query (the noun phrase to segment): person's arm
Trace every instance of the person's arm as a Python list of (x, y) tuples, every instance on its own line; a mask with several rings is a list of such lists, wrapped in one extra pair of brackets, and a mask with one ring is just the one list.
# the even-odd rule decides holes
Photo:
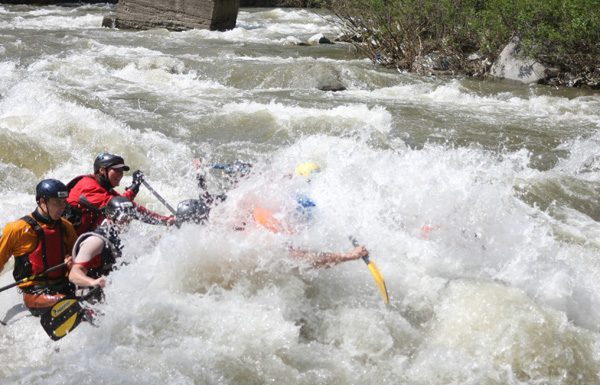
[(310, 263), (314, 267), (329, 267), (344, 262), (359, 259), (369, 255), (368, 250), (363, 246), (358, 246), (350, 251), (345, 253), (325, 252), (317, 252), (293, 248), (290, 248), (290, 253), (293, 258)]
[[(206, 171), (202, 169), (202, 163), (200, 159), (195, 158), (191, 161), (193, 165), (196, 170), (196, 180), (199, 192), (199, 199), (203, 201), (206, 205), (210, 206), (214, 203), (215, 199), (212, 195), (208, 190), (207, 180), (206, 175)], [(225, 199), (221, 199), (221, 203), (222, 201)]]
[(36, 247), (38, 240), (37, 235), (25, 221), (17, 220), (6, 225), (0, 238), (0, 270), (1, 272), (11, 256), (20, 256), (32, 252)]
[(102, 277), (95, 279), (93, 279), (87, 276), (88, 269), (83, 266), (79, 264), (74, 264), (69, 273), (69, 281), (78, 286), (84, 287), (99, 286), (104, 289), (106, 282), (106, 278)]
[(136, 191), (132, 189), (126, 189), (124, 193), (122, 194), (121, 195), (125, 197), (131, 201), (133, 201), (137, 195), (137, 191)]
[(159, 214), (144, 207), (145, 206), (138, 205), (134, 203), (134, 204), (139, 215), (138, 219), (145, 223), (152, 224), (173, 225), (175, 222), (175, 216), (171, 215), (172, 216), (166, 216)]
[(69, 273), (69, 280), (77, 286), (94, 286), (98, 285), (104, 288), (106, 280), (103, 276), (97, 279), (87, 276), (88, 268), (95, 257), (101, 254), (104, 247), (104, 240), (97, 236), (90, 236), (81, 243), (78, 251), (73, 260), (73, 265)]
[(0, 238), (0, 273), (3, 269), (3, 268), (13, 254), (12, 249), (13, 251), (13, 244), (14, 240), (13, 231), (13, 227), (11, 223), (8, 223), (5, 227)]

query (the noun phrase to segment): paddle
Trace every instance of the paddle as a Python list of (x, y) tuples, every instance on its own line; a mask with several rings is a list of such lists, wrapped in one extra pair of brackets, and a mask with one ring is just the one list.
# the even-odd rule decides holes
[(176, 212), (174, 208), (161, 196), (144, 180), (142, 180), (142, 184), (159, 200), (162, 204), (166, 206), (173, 215), (176, 215)]
[(84, 320), (85, 314), (85, 309), (81, 306), (80, 301), (84, 301), (94, 296), (101, 289), (100, 286), (94, 286), (85, 296), (72, 298), (66, 298), (59, 301), (50, 309), (41, 316), (40, 322), (43, 328), (50, 338), (55, 341), (60, 339), (68, 334)]
[[(370, 260), (368, 256), (361, 257), (367, 265), (383, 297), (386, 304), (389, 304), (389, 298), (386, 286), (383, 277), (378, 269), (374, 263)], [(359, 245), (358, 241), (352, 236), (348, 237), (352, 243), (353, 247), (358, 247)]]
[(8, 289), (19, 285), (25, 283), (29, 282), (44, 276), (49, 273), (53, 271), (57, 270), (66, 266), (66, 263), (62, 263), (60, 264), (52, 267), (38, 274), (37, 274), (27, 277), (15, 282), (0, 288), (0, 292), (4, 291)]

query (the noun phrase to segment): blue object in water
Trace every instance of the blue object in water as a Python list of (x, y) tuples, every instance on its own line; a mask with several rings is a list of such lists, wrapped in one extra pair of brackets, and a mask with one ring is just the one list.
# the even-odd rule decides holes
[(303, 209), (309, 209), (316, 206), (315, 202), (307, 196), (303, 194), (299, 194), (296, 200), (299, 206)]
[(307, 224), (312, 221), (313, 217), (313, 208), (317, 206), (314, 201), (307, 196), (303, 194), (298, 194), (296, 198), (297, 208), (296, 207), (297, 217), (298, 221)]

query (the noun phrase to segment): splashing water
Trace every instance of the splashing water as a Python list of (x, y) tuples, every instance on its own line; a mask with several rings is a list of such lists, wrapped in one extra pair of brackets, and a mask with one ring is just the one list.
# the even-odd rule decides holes
[[(124, 236), (124, 264), (110, 276), (105, 303), (97, 306), (98, 328), (85, 323), (59, 342), (50, 342), (35, 317), (24, 317), (0, 330), (0, 384), (266, 384), (600, 384), (599, 339), (600, 308), (598, 211), (600, 96), (580, 90), (563, 90), (459, 79), (422, 78), (383, 70), (358, 57), (348, 45), (316, 46), (289, 45), (320, 33), (333, 39), (339, 33), (330, 16), (297, 9), (241, 9), (236, 29), (227, 32), (154, 30), (137, 32), (99, 28), (103, 15), (115, 11), (111, 6), (39, 7), (4, 5), (0, 9), (0, 216), (3, 225), (34, 209), (33, 189), (39, 178), (52, 177), (65, 181), (90, 171), (94, 156), (104, 150), (122, 154), (133, 169), (143, 169), (151, 185), (171, 204), (198, 196), (192, 158), (202, 158), (206, 164), (239, 159), (253, 163), (251, 175), (231, 185), (215, 169), (209, 172), (209, 187), (214, 194), (226, 188), (228, 198), (213, 210), (208, 224), (165, 229), (135, 222)], [(365, 245), (385, 278), (391, 303), (386, 307), (365, 265), (357, 260), (318, 270), (290, 257), (290, 247), (318, 251), (350, 251), (350, 234)], [(251, 222), (251, 208), (265, 206), (294, 229), (292, 233), (272, 233)], [(297, 163), (316, 161), (322, 169), (308, 181), (292, 173)], [(5, 312), (21, 300), (15, 289), (0, 293), (0, 311)], [(137, 199), (148, 208), (167, 214), (166, 209), (144, 188)], [(300, 193), (316, 203), (308, 218), (298, 214), (296, 198)], [(331, 83), (343, 83), (347, 91), (330, 93), (317, 89)], [(0, 275), (0, 285), (12, 282), (10, 263)]]

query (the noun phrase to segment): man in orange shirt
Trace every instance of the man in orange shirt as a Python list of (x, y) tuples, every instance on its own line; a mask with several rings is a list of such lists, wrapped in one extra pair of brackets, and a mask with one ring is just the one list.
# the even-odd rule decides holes
[(36, 187), (36, 197), (37, 207), (32, 213), (6, 225), (0, 240), (0, 272), (11, 257), (15, 257), (13, 275), (16, 282), (34, 275), (38, 277), (19, 286), (23, 294), (24, 303), (33, 315), (40, 315), (64, 297), (73, 293), (73, 286), (67, 279), (68, 268), (71, 263), (71, 258), (70, 254), (77, 237), (75, 230), (72, 224), (61, 216), (65, 210), (68, 193), (67, 188), (63, 183), (55, 179), (44, 179)]

